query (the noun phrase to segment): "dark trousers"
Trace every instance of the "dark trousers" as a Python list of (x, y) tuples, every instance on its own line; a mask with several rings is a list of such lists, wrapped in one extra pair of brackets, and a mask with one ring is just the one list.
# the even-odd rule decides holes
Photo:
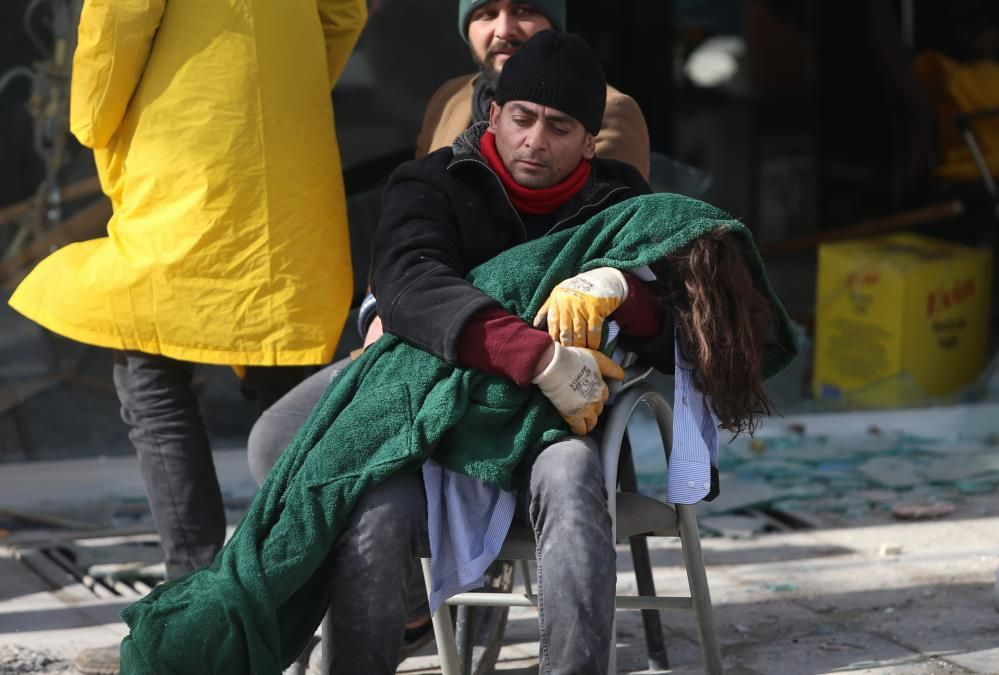
[[(537, 542), (541, 674), (604, 674), (609, 659), (616, 584), (616, 558), (598, 448), (595, 440), (574, 436), (547, 447), (533, 464), (528, 488), (520, 493), (517, 517), (533, 526)], [(332, 549), (333, 562), (332, 624), (333, 668), (335, 675), (371, 675), (396, 672), (408, 609), (425, 606), (426, 595), (415, 559), (426, 536), (427, 517), (423, 483), (419, 473), (399, 473), (362, 494)], [(333, 378), (350, 363), (346, 360), (333, 364), (309, 377), (257, 420), (248, 440), (249, 463), (256, 479), (261, 483), (315, 406)]]
[[(223, 544), (226, 524), (222, 497), (213, 461), (208, 434), (192, 384), (195, 364), (135, 351), (115, 352), (113, 375), (124, 422), (130, 427), (129, 436), (137, 454), (155, 526), (160, 536), (165, 556), (167, 578), (172, 579), (211, 563)], [(255, 398), (261, 411), (297, 384), (315, 368), (303, 367), (249, 367), (241, 386), (248, 397)]]

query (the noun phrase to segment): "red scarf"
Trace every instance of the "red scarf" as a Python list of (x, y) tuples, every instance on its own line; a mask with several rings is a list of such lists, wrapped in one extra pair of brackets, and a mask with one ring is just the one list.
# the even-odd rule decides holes
[(588, 179), (591, 171), (590, 162), (584, 158), (564, 180), (557, 184), (546, 188), (534, 189), (518, 184), (503, 163), (496, 148), (496, 140), (493, 132), (487, 131), (481, 136), (480, 149), (487, 163), (499, 177), (504, 188), (515, 208), (522, 213), (535, 215), (551, 213), (580, 191)]

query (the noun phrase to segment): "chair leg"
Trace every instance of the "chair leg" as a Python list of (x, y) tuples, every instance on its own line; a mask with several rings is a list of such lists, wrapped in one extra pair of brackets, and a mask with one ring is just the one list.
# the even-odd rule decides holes
[[(433, 616), (432, 620), (438, 654), (441, 664), (441, 675), (461, 675), (460, 665), (458, 657), (454, 631), (451, 619), (451, 608), (444, 603)], [(431, 562), (429, 558), (420, 558), (429, 597), (432, 590), (431, 571)]]
[[(283, 671), (282, 675), (307, 675), (308, 668), (312, 653), (319, 641), (319, 640), (314, 634), (306, 646), (293, 663)], [(328, 667), (322, 672), (328, 673)]]
[[(669, 670), (669, 660), (663, 632), (661, 616), (659, 610), (641, 610), (647, 648), (649, 670)], [(654, 597), (656, 594), (647, 539), (643, 536), (630, 537), (629, 540), (639, 596)], [(621, 490), (634, 493), (638, 492), (637, 478), (628, 438), (626, 435), (622, 443), (621, 460), (619, 477)]]
[[(474, 632), (471, 625), (472, 621), (473, 608), (466, 605), (459, 605), (452, 610), (456, 612), (455, 637), (459, 668), (462, 675), (467, 675), (472, 672), (472, 667), (474, 638)], [(494, 608), (488, 607), (481, 609), (490, 610)]]
[[(659, 610), (641, 610), (646, 640), (649, 670), (669, 670), (669, 660), (663, 632), (661, 617)], [(629, 539), (639, 596), (655, 597), (656, 593), (652, 576), (652, 570), (646, 537), (633, 537)]]
[(321, 651), (321, 661), (320, 672), (324, 675), (328, 675), (332, 667), (332, 655), (333, 651), (332, 647), (333, 619), (332, 608), (328, 608), (321, 625), (321, 641), (320, 645)]
[(692, 599), (692, 603), (704, 664), (705, 672), (709, 675), (719, 675), (723, 672), (719, 645), (715, 631), (712, 607), (700, 543), (695, 511), (692, 505), (676, 504), (682, 550)]
[(609, 646), (609, 659), (607, 673), (611, 675), (615, 675), (617, 672), (617, 631), (616, 606), (612, 619)]
[[(500, 653), (509, 613), (509, 607), (484, 607), (457, 605), (457, 619), (455, 629), (458, 656), (463, 675), (485, 675), (493, 672)], [(514, 584), (515, 566), (511, 561), (496, 561), (486, 569), (481, 592), (502, 593), (510, 593)], [(527, 561), (521, 561), (526, 568)]]

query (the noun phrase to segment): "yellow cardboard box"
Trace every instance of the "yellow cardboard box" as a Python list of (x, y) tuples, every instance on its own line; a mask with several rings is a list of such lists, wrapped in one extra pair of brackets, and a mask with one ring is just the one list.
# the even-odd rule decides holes
[(895, 234), (876, 238), (829, 243), (819, 248), (813, 387), (816, 398), (838, 400), (852, 405), (877, 407), (921, 404), (952, 393), (976, 379), (986, 362), (992, 266), (990, 252), (912, 234)]

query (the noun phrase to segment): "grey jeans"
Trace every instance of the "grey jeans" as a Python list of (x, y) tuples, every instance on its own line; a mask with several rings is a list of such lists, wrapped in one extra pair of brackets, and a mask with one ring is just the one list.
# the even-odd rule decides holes
[[(136, 451), (152, 515), (164, 552), (167, 578), (175, 578), (211, 563), (223, 544), (226, 523), (223, 501), (211, 453), (209, 438), (192, 385), (195, 364), (141, 352), (119, 351), (114, 354), (113, 377), (123, 420), (129, 427), (129, 437)], [(309, 369), (301, 367), (249, 367), (242, 383), (245, 395), (257, 399), (259, 409), (264, 409), (301, 381)]]
[[(602, 472), (594, 439), (573, 437), (545, 448), (532, 467), (529, 486), (519, 494), (518, 517), (532, 524), (537, 540), (541, 673), (606, 673), (610, 651), (616, 577), (616, 561)], [(415, 559), (426, 536), (426, 507), (421, 477), (417, 473), (397, 475), (367, 492), (355, 507), (335, 547), (333, 598), (333, 671), (336, 675), (394, 673), (398, 662), (405, 622), (409, 581), (416, 571)], [(332, 378), (349, 363), (340, 361), (311, 376), (261, 415), (250, 434), (249, 451), (251, 470), (260, 482), (312, 410)]]
[(330, 383), (352, 360), (348, 357), (323, 368), (303, 380), (280, 399), (263, 411), (251, 430), (248, 440), (248, 460), (251, 473), (257, 482), (262, 485), (273, 466), (309, 416)]

